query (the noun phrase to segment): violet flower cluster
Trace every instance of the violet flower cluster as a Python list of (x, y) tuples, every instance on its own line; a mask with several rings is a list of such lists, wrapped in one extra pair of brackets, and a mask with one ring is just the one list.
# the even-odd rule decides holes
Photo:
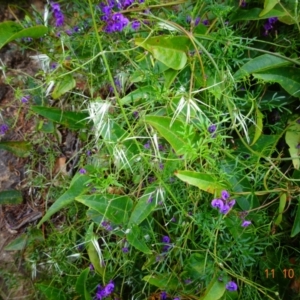
[(64, 20), (64, 16), (60, 9), (60, 5), (59, 4), (54, 2), (50, 2), (50, 3), (54, 17), (56, 20), (56, 25), (54, 26), (59, 27), (63, 26)]
[(213, 199), (211, 203), (211, 204), (214, 208), (218, 208), (220, 213), (225, 214), (227, 214), (231, 208), (235, 205), (236, 201), (234, 199), (230, 200), (229, 201), (230, 196), (228, 192), (229, 191), (223, 190), (221, 193), (221, 198)]
[(227, 286), (225, 286), (227, 290), (232, 292), (237, 290), (238, 288), (237, 284), (235, 282), (231, 281), (230, 281), (225, 285)]
[(113, 282), (111, 280), (107, 285), (103, 287), (100, 285), (97, 286), (97, 289), (96, 294), (94, 298), (94, 300), (101, 300), (105, 298), (106, 297), (110, 296), (110, 295), (113, 291), (115, 286)]
[[(103, 15), (101, 16), (101, 20), (105, 22), (106, 24), (104, 31), (107, 33), (117, 32), (121, 32), (129, 23), (129, 19), (125, 17), (122, 13), (118, 12), (114, 12), (120, 10), (124, 10), (126, 9), (133, 4), (134, 4), (135, 0), (125, 0), (121, 1), (109, 0), (107, 4), (103, 2), (100, 3), (98, 7), (99, 7)], [(138, 30), (140, 26), (140, 22), (136, 20), (134, 20), (132, 24), (132, 28), (135, 30)], [(144, 2), (144, 0), (139, 0), (139, 4), (140, 3)]]
[(269, 31), (272, 29), (273, 29), (273, 25), (278, 21), (278, 18), (276, 17), (270, 17), (272, 18), (268, 18), (267, 22), (264, 25), (264, 35), (268, 35)]
[(9, 129), (8, 125), (4, 124), (1, 124), (0, 127), (0, 135), (4, 135), (8, 130)]

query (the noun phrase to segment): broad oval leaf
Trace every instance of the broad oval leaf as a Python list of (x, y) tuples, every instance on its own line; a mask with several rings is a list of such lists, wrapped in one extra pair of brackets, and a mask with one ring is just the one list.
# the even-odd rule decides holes
[(294, 97), (299, 97), (300, 95), (300, 75), (299, 68), (289, 67), (283, 67), (281, 68), (277, 68), (262, 72), (257, 73), (253, 73), (253, 77), (259, 79), (263, 80), (266, 82), (275, 83), (273, 82), (279, 83), (284, 90)]
[(217, 278), (214, 278), (209, 285), (205, 293), (199, 300), (217, 300), (221, 298), (225, 292), (225, 284), (224, 282), (220, 282)]
[(292, 159), (293, 165), (296, 170), (299, 170), (300, 164), (299, 154), (299, 150), (297, 147), (300, 140), (300, 124), (296, 121), (292, 121), (285, 134), (285, 140), (289, 147), (289, 152)]
[(110, 221), (115, 224), (122, 224), (127, 223), (128, 219), (129, 213), (132, 209), (133, 204), (132, 199), (127, 196), (119, 196), (107, 194), (106, 195), (100, 194), (101, 195), (94, 194), (96, 195), (86, 195), (78, 196), (75, 200), (81, 203), (98, 212), (104, 216), (104, 218)]
[(279, 3), (280, 0), (265, 0), (264, 3), (264, 8), (259, 15), (259, 17), (261, 17), (268, 13), (271, 10), (275, 7), (277, 3)]
[(146, 254), (152, 254), (152, 252), (148, 247), (146, 244), (144, 237), (141, 236), (141, 232), (139, 227), (136, 225), (132, 225), (131, 228), (127, 229), (126, 238), (130, 245), (131, 245), (138, 250)]
[(178, 278), (177, 278), (172, 274), (157, 274), (153, 275), (148, 275), (143, 278), (143, 280), (163, 290), (165, 289), (172, 290), (177, 290), (180, 285)]
[(176, 171), (175, 174), (178, 178), (187, 183), (191, 185), (196, 186), (202, 190), (212, 194), (219, 193), (224, 189), (226, 189), (226, 187), (219, 183), (215, 178), (210, 175), (205, 173), (201, 173), (190, 171)]
[(56, 85), (52, 94), (53, 99), (57, 99), (67, 92), (71, 90), (76, 86), (76, 82), (72, 75), (70, 74), (69, 74), (62, 77), (61, 81), (59, 81)]
[(12, 21), (8, 21), (0, 23), (0, 49), (6, 44), (16, 39), (21, 38), (29, 37), (34, 38), (39, 38), (43, 36), (48, 32), (48, 28), (46, 26), (40, 25), (35, 26), (28, 28), (24, 28), (17, 23)]
[(134, 208), (129, 220), (128, 226), (130, 226), (134, 224), (138, 225), (149, 216), (154, 209), (155, 211), (156, 205), (156, 201), (154, 200), (150, 202), (149, 203), (149, 199), (152, 195), (152, 194), (155, 190), (155, 188), (147, 188), (143, 196), (138, 200), (138, 202)]
[(135, 43), (140, 46), (151, 52), (154, 57), (155, 58), (164, 64), (168, 67), (177, 70), (181, 70), (186, 64), (187, 60), (187, 56), (185, 52), (188, 48), (190, 41), (185, 37), (180, 37), (170, 38), (170, 36), (165, 36), (163, 37), (153, 37), (146, 40), (136, 39)]
[(145, 119), (146, 123), (150, 124), (152, 126), (169, 142), (175, 151), (178, 155), (182, 155), (185, 153), (183, 147), (186, 143), (186, 141), (181, 137), (180, 137), (178, 132), (182, 131), (184, 126), (182, 122), (178, 120), (175, 120), (171, 126), (172, 119), (168, 117), (160, 116), (146, 116)]
[(234, 74), (234, 78), (237, 79), (243, 78), (244, 76), (248, 76), (253, 73), (256, 72), (264, 72), (274, 68), (279, 67), (285, 66), (290, 64), (292, 63), (282, 58), (277, 57), (269, 54), (264, 54), (253, 59), (245, 64)]

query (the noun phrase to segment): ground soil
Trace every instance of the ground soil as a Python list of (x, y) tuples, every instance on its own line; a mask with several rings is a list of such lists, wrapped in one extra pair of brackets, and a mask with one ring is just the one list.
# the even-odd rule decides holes
[[(29, 202), (29, 191), (26, 185), (26, 165), (30, 160), (30, 156), (26, 158), (20, 158), (5, 150), (0, 150), (0, 191), (16, 190), (22, 193), (23, 202), (17, 205), (6, 206), (2, 204), (0, 216), (0, 300), (17, 299), (36, 299), (34, 295), (33, 283), (31, 279), (31, 275), (24, 267), (24, 259), (21, 251), (6, 251), (5, 248), (10, 242), (14, 240), (26, 231), (29, 222), (16, 230), (11, 230), (6, 219), (7, 211), (10, 210), (10, 215), (14, 215), (16, 219), (28, 210), (28, 204), (32, 208), (39, 210), (40, 203)], [(0, 50), (0, 59), (1, 67), (5, 69), (5, 72), (0, 72), (0, 125), (4, 123), (9, 125), (9, 129), (5, 134), (0, 136), (0, 141), (24, 141), (29, 133), (34, 129), (35, 125), (34, 120), (25, 118), (28, 108), (26, 105), (21, 106), (21, 101), (15, 97), (15, 91), (18, 87), (18, 80), (13, 81), (12, 87), (7, 84), (5, 77), (9, 75), (15, 77), (13, 71), (22, 72), (34, 76), (38, 69), (36, 62), (29, 58), (32, 52), (21, 51), (17, 44), (11, 43)], [(32, 5), (42, 12), (45, 3), (41, 0), (21, 1), (1, 1), (0, 6), (0, 22), (11, 20), (16, 21), (21, 20), (24, 16), (23, 8), (30, 10)]]

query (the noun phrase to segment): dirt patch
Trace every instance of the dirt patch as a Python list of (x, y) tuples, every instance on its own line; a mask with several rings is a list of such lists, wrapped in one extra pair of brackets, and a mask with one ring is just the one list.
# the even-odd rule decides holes
[[(24, 187), (26, 181), (25, 174), (25, 166), (31, 158), (20, 158), (9, 152), (4, 150), (0, 150), (0, 191), (20, 191), (23, 199), (23, 204), (6, 206), (2, 205), (0, 213), (0, 299), (6, 300), (11, 299), (35, 299), (33, 285), (30, 274), (24, 269), (24, 259), (21, 251), (4, 251), (5, 247), (23, 233), (30, 222), (36, 222), (37, 218), (27, 219), (34, 210), (38, 211), (39, 207), (32, 207), (36, 205), (29, 201), (29, 192), (27, 187)], [(21, 51), (16, 44), (12, 43), (0, 49), (1, 68), (0, 81), (0, 126), (6, 124), (7, 128), (3, 127), (0, 136), (0, 141), (24, 141), (27, 135), (32, 131), (35, 126), (34, 120), (25, 118), (28, 111), (28, 107), (14, 96), (17, 88), (22, 89), (23, 84), (22, 77), (18, 74), (28, 74), (33, 77), (38, 70), (38, 64), (28, 57), (33, 54), (33, 51)], [(33, 1), (20, 1), (18, 0), (0, 4), (0, 22), (10, 20), (15, 21), (24, 17), (24, 11), (21, 9), (30, 9), (31, 4), (36, 6), (37, 10), (42, 10), (44, 5), (43, 1), (31, 0)], [(11, 87), (6, 83), (8, 77), (12, 78)]]

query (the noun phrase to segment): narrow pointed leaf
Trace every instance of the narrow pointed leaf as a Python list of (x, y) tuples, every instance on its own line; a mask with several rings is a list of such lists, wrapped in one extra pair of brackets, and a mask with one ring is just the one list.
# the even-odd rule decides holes
[(226, 189), (223, 185), (218, 182), (215, 178), (210, 175), (205, 173), (201, 173), (190, 171), (176, 171), (175, 174), (178, 178), (187, 183), (191, 185), (196, 186), (202, 190), (212, 194), (219, 193), (224, 189)]
[(32, 106), (32, 111), (52, 121), (63, 125), (71, 129), (77, 130), (78, 129), (83, 129), (87, 127), (87, 123), (86, 119), (89, 115), (87, 113), (81, 112), (63, 111), (57, 108), (52, 107), (36, 106)]
[(19, 157), (26, 157), (30, 155), (30, 151), (32, 150), (32, 146), (30, 143), (23, 141), (3, 141), (1, 142), (0, 143), (0, 149), (2, 149), (10, 152)]
[(45, 215), (40, 221), (37, 226), (39, 227), (42, 224), (46, 221), (54, 214), (73, 202), (77, 196), (78, 196), (82, 193), (83, 193), (88, 189), (87, 184), (90, 180), (89, 176), (80, 174), (76, 174), (72, 180), (70, 186), (70, 188), (61, 196), (56, 200), (48, 210)]

